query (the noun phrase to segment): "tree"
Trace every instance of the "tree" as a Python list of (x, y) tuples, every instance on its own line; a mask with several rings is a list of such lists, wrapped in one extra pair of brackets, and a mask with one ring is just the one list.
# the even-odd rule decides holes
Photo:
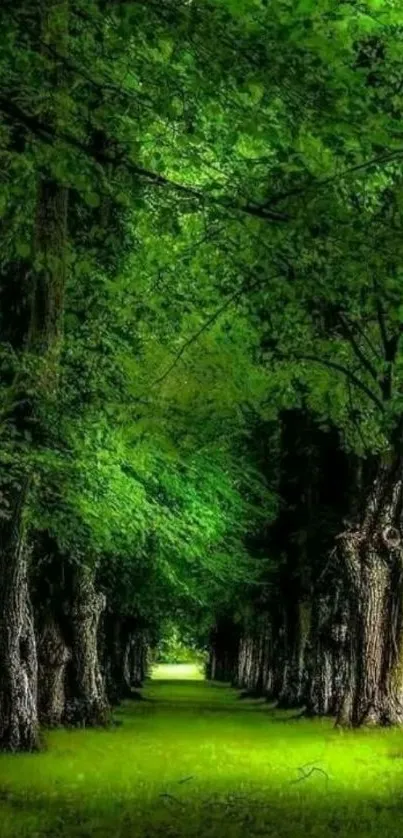
[[(38, 438), (38, 402), (53, 396), (57, 385), (57, 371), (63, 310), (62, 305), (66, 275), (67, 187), (55, 182), (48, 169), (36, 184), (32, 233), (33, 262), (30, 270), (26, 263), (14, 260), (6, 266), (5, 285), (11, 312), (3, 311), (3, 318), (7, 322), (10, 315), (14, 328), (6, 327), (7, 348), (18, 355), (23, 350), (28, 362), (27, 367), (14, 373), (9, 367), (6, 374), (10, 380), (3, 417), (6, 427), (11, 423), (13, 434), (11, 463), (6, 454), (3, 460), (1, 545), (0, 698), (0, 745), (12, 750), (35, 747), (37, 740), (36, 678), (37, 667), (31, 608), (27, 586), (27, 547), (25, 533), (25, 508), (31, 488), (32, 476), (24, 461), (24, 446), (32, 433)], [(63, 52), (67, 28), (67, 6), (62, 2), (43, 4), (40, 17), (35, 22), (36, 31), (53, 46)], [(62, 83), (58, 74), (44, 75), (45, 83), (53, 87), (47, 103), (48, 118), (51, 124), (57, 122), (59, 115), (57, 97)], [(15, 272), (22, 292), (22, 315), (16, 317), (15, 300), (8, 285)], [(23, 140), (12, 129), (7, 139), (11, 154)], [(20, 244), (20, 255), (24, 259)]]

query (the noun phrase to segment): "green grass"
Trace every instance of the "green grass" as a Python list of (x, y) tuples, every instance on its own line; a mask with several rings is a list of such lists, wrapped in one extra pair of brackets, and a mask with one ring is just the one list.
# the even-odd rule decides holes
[(390, 836), (400, 838), (403, 833), (403, 731), (338, 732), (328, 720), (294, 720), (291, 713), (274, 711), (262, 701), (244, 700), (227, 687), (196, 681), (151, 680), (145, 691), (147, 701), (127, 704), (115, 715), (123, 724), (107, 731), (55, 731), (48, 736), (48, 750), (40, 755), (0, 756), (0, 838), (20, 838), (37, 836), (84, 838), (236, 838), (287, 838), (330, 835), (353, 838)]

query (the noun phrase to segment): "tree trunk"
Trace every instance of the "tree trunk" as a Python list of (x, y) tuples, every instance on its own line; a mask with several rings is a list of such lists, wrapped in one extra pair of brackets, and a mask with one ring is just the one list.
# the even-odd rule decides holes
[(260, 637), (259, 664), (259, 671), (256, 686), (256, 694), (260, 696), (266, 696), (269, 677), (269, 672), (271, 660), (271, 639), (270, 626), (267, 617), (262, 618), (262, 623)]
[(388, 627), (385, 610), (387, 602), (388, 570), (384, 563), (375, 556), (371, 556), (370, 561), (362, 566), (357, 605), (357, 688), (354, 706), (354, 720), (355, 724), (370, 723), (377, 723), (382, 720), (383, 707), (382, 684), (382, 678), (384, 643), (384, 637), (388, 632)]
[(293, 604), (287, 616), (285, 658), (282, 689), (279, 698), (279, 706), (284, 708), (297, 707), (303, 703), (304, 697), (305, 665), (305, 656), (309, 631), (310, 607), (304, 603), (298, 602)]
[(339, 723), (349, 724), (353, 726), (399, 724), (403, 723), (403, 688), (402, 667), (403, 651), (401, 633), (401, 612), (403, 592), (401, 573), (382, 557), (369, 550), (359, 561), (359, 575), (355, 589), (353, 635), (354, 644), (355, 676), (352, 688), (354, 694), (345, 698), (339, 717)]
[[(236, 677), (236, 686), (241, 689), (244, 686), (245, 680), (246, 656), (247, 652), (246, 643), (246, 639), (243, 635), (240, 640), (238, 657)], [(215, 664), (215, 660), (212, 662)], [(215, 666), (213, 667), (215, 670)]]
[(250, 690), (251, 686), (253, 662), (254, 646), (252, 635), (248, 632), (243, 637), (241, 643), (241, 666), (239, 674), (239, 681), (238, 686), (242, 689)]
[(65, 706), (65, 685), (66, 667), (70, 657), (70, 652), (67, 647), (59, 626), (52, 616), (48, 616), (38, 633), (38, 657), (39, 683), (38, 700), (39, 716), (41, 723), (47, 727), (56, 727), (61, 725)]
[(127, 647), (129, 643), (129, 634), (123, 618), (110, 614), (105, 616), (103, 623), (104, 646), (103, 665), (103, 671), (106, 691), (109, 702), (113, 705), (119, 704), (121, 700), (131, 694), (130, 679), (126, 668)]
[(236, 683), (237, 679), (239, 659), (239, 631), (237, 626), (229, 619), (223, 619), (218, 621), (211, 633), (210, 641), (211, 675), (212, 679), (225, 682)]
[(12, 513), (7, 523), (3, 522), (0, 532), (1, 541), (0, 550), (0, 704), (0, 749), (9, 751), (34, 750), (38, 745), (37, 688), (37, 657), (32, 609), (28, 591), (27, 572), (27, 553), (23, 515), (27, 491), (22, 490), (13, 496)]
[(262, 662), (262, 692), (269, 700), (273, 694), (273, 672), (274, 662), (273, 657), (274, 653), (273, 634), (273, 627), (271, 622), (267, 616), (265, 623), (264, 644)]
[(134, 631), (129, 630), (123, 658), (123, 673), (124, 681), (129, 687), (135, 687), (139, 688), (142, 686), (147, 674), (147, 653), (148, 649), (146, 632), (140, 630)]
[(350, 597), (351, 592), (344, 581), (336, 585), (336, 592), (331, 629), (332, 645), (332, 692), (330, 714), (340, 719), (348, 717), (355, 668), (354, 659), (354, 650), (352, 642), (353, 630)]
[(132, 687), (141, 687), (144, 679), (143, 660), (143, 652), (141, 642), (143, 640), (128, 632), (123, 646), (122, 655), (122, 667), (121, 680), (123, 697), (130, 697), (132, 694)]
[(109, 709), (98, 657), (98, 629), (100, 617), (105, 605), (105, 596), (95, 591), (92, 571), (82, 567), (75, 572), (72, 601), (68, 611), (71, 635), (71, 659), (67, 666), (66, 702), (63, 720), (67, 725), (82, 726), (95, 726), (107, 724), (109, 720)]
[(371, 491), (361, 524), (340, 535), (340, 548), (349, 576), (352, 593), (353, 620), (352, 625), (353, 658), (355, 666), (355, 673), (348, 686), (349, 695), (339, 715), (339, 722), (355, 726), (379, 724), (384, 725), (403, 723), (403, 641), (402, 622), (403, 588), (402, 461), (398, 456), (391, 464), (381, 465), (374, 485)]
[(118, 704), (123, 698), (129, 698), (133, 696), (133, 687), (141, 687), (147, 673), (147, 637), (144, 631), (136, 629), (135, 622), (132, 618), (107, 615), (103, 622), (104, 646), (104, 663), (103, 668), (108, 698), (111, 704)]
[(312, 606), (311, 638), (310, 643), (310, 656), (308, 668), (308, 685), (306, 706), (308, 715), (327, 715), (331, 711), (332, 703), (332, 661), (331, 638), (332, 602), (329, 595), (320, 594), (314, 598)]
[(215, 650), (212, 645), (210, 645), (209, 652), (208, 660), (206, 666), (206, 679), (213, 681), (215, 680), (216, 672), (216, 655)]
[(267, 694), (268, 700), (274, 701), (278, 701), (284, 681), (285, 632), (284, 617), (283, 609), (277, 609), (273, 611), (271, 630), (271, 639), (270, 644), (271, 648)]
[(298, 602), (295, 607), (287, 625), (287, 631), (286, 658), (282, 691), (279, 698), (279, 706), (285, 708), (298, 707), (302, 705), (304, 701), (305, 672), (306, 662), (305, 657), (309, 632), (310, 614), (310, 607), (306, 603)]

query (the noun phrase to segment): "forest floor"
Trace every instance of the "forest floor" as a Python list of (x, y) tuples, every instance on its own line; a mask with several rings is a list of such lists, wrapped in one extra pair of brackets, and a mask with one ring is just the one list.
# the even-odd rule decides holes
[[(143, 702), (127, 702), (115, 715), (124, 724), (105, 731), (54, 731), (47, 736), (48, 750), (37, 755), (0, 756), (0, 838), (134, 838), (255, 838), (295, 838), (338, 834), (342, 838), (370, 836), (400, 838), (403, 833), (403, 731), (340, 732), (334, 729), (330, 720), (309, 721), (293, 717), (293, 713), (276, 711), (262, 701), (243, 699), (228, 687), (191, 679), (191, 670), (159, 671), (160, 680), (148, 681)], [(167, 677), (172, 674), (186, 676), (179, 682)]]

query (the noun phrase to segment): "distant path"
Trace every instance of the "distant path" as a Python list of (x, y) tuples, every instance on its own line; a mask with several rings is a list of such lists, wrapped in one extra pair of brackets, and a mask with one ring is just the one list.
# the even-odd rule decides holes
[(157, 664), (152, 667), (151, 676), (151, 680), (183, 680), (200, 681), (204, 680), (204, 675), (203, 668), (195, 664)]

